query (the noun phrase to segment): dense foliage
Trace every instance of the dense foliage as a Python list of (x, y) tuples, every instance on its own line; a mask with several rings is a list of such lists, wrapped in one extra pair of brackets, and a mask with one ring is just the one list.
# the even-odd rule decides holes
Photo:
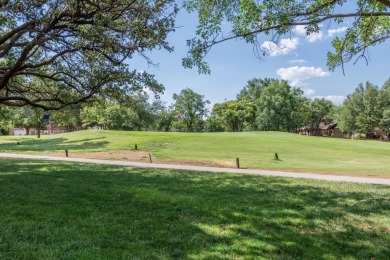
[(68, 105), (85, 101), (95, 96), (113, 96), (117, 97), (142, 90), (146, 86), (157, 92), (164, 90), (153, 77), (145, 72), (141, 73), (129, 66), (127, 61), (135, 55), (139, 55), (151, 62), (146, 53), (155, 48), (173, 51), (166, 40), (167, 34), (174, 30), (174, 20), (177, 9), (173, 0), (142, 0), (138, 1), (126, 0), (102, 0), (98, 1), (80, 0), (47, 0), (41, 1), (19, 0), (17, 1), (0, 1), (0, 104), (11, 106), (23, 106), (28, 105), (45, 109), (60, 109)]
[(222, 42), (233, 39), (242, 39), (255, 46), (255, 52), (259, 58), (267, 54), (267, 49), (262, 46), (263, 41), (258, 36), (267, 36), (270, 42), (280, 45), (282, 37), (292, 37), (295, 26), (302, 26), (306, 29), (307, 34), (318, 33), (323, 23), (329, 27), (333, 25), (340, 26), (340, 24), (348, 28), (342, 37), (336, 37), (333, 41), (334, 51), (328, 53), (328, 67), (332, 69), (356, 58), (366, 58), (368, 48), (384, 41), (390, 37), (390, 0), (358, 0), (354, 1), (338, 0), (319, 0), (307, 1), (285, 0), (266, 0), (262, 1), (252, 0), (224, 0), (220, 1), (200, 0), (185, 0), (185, 7), (191, 12), (197, 12), (199, 19), (199, 23), (196, 37), (188, 41), (190, 49), (188, 57), (183, 60), (184, 67), (198, 67), (201, 72), (209, 72), (209, 67), (203, 59), (213, 46)]
[[(281, 131), (296, 132), (303, 127), (309, 130), (311, 135), (320, 135), (320, 125), (334, 123), (347, 136), (357, 133), (363, 134), (368, 138), (372, 137), (373, 132), (382, 133), (375, 138), (383, 137), (388, 139), (390, 132), (390, 79), (380, 88), (369, 82), (359, 85), (353, 93), (347, 97), (342, 105), (336, 106), (330, 101), (323, 98), (308, 99), (299, 88), (292, 88), (286, 81), (273, 79), (263, 79), (256, 78), (249, 80), (237, 96), (237, 99), (214, 104), (210, 113), (208, 107), (210, 103), (205, 97), (188, 88), (184, 89), (179, 93), (173, 95), (174, 102), (170, 106), (158, 99), (151, 100), (147, 94), (140, 94), (123, 97), (121, 101), (114, 99), (102, 98), (97, 102), (69, 106), (62, 110), (50, 112), (50, 124), (66, 126), (70, 129), (79, 128), (91, 128), (125, 130), (138, 130), (201, 132), (205, 131), (212, 132), (235, 132), (259, 130), (264, 131)], [(26, 107), (20, 108), (0, 107), (0, 127), (4, 135), (10, 127), (37, 128), (44, 128), (48, 122), (42, 121), (43, 114), (48, 114), (43, 109)]]
[(339, 110), (339, 116), (338, 120), (340, 129), (344, 132), (352, 133), (357, 132), (367, 134), (377, 129), (383, 129), (389, 136), (390, 132), (389, 130), (390, 92), (390, 80), (385, 83), (383, 87), (379, 88), (368, 82), (359, 85), (352, 94), (348, 96), (344, 103)]
[[(208, 120), (208, 127), (212, 132), (217, 131), (222, 131), (225, 129), (232, 132), (239, 132), (243, 131), (245, 127), (252, 126), (254, 123), (256, 115), (256, 107), (253, 103), (242, 100), (232, 100), (221, 103), (218, 103), (214, 105), (212, 112)], [(218, 128), (216, 125), (223, 126)]]
[(201, 95), (188, 88), (184, 88), (179, 94), (174, 94), (172, 98), (176, 101), (173, 105), (174, 109), (178, 116), (178, 120), (176, 126), (178, 130), (182, 130), (190, 132), (198, 131), (197, 132), (204, 130), (204, 118), (207, 116), (208, 112), (206, 105), (211, 103), (203, 98), (205, 97)]

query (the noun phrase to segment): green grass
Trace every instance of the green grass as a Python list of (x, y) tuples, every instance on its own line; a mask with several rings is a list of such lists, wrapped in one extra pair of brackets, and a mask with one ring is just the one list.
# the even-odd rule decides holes
[(390, 188), (386, 186), (325, 182), (310, 180), (213, 173), (205, 173), (65, 163), (0, 159), (0, 259), (388, 259), (390, 252)]
[[(138, 144), (138, 148), (149, 152), (156, 158), (203, 161), (224, 163), (235, 167), (235, 158), (240, 158), (241, 166), (249, 168), (330, 173), (371, 176), (389, 176), (390, 142), (364, 141), (318, 137), (302, 136), (294, 134), (275, 132), (216, 133), (169, 133), (147, 132), (99, 131), (90, 130), (58, 135), (44, 136), (39, 140), (35, 137), (0, 137), (0, 151), (6, 152), (33, 153), (40, 154), (58, 152), (63, 153), (63, 149), (69, 149), (71, 153), (123, 150), (134, 150), (134, 144)], [(279, 154), (280, 160), (274, 160), (275, 151)], [(19, 141), (20, 145), (15, 144)]]

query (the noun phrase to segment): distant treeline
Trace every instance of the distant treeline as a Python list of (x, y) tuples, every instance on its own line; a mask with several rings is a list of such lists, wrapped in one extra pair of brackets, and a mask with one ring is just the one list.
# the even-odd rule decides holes
[(173, 96), (174, 104), (168, 104), (158, 99), (151, 101), (146, 93), (130, 96), (120, 101), (113, 99), (99, 99), (94, 102), (69, 106), (59, 111), (45, 111), (39, 108), (24, 107), (20, 108), (0, 107), (0, 125), (4, 135), (11, 127), (34, 128), (43, 128), (48, 124), (61, 125), (74, 128), (78, 127), (86, 128), (93, 127), (116, 130), (138, 130), (202, 132), (202, 131), (215, 132), (229, 131), (238, 132), (242, 131), (265, 130), (296, 132), (298, 128), (305, 126), (315, 129), (322, 123), (337, 123), (340, 130), (345, 133), (368, 133), (374, 129), (382, 129), (387, 135), (390, 131), (390, 79), (380, 88), (370, 83), (360, 84), (352, 94), (347, 97), (342, 105), (336, 106), (330, 101), (323, 98), (308, 99), (301, 89), (291, 87), (287, 81), (267, 78), (263, 79), (255, 78), (248, 81), (246, 85), (238, 94), (236, 99), (214, 104), (210, 112), (208, 108), (209, 101), (205, 97), (188, 88)]

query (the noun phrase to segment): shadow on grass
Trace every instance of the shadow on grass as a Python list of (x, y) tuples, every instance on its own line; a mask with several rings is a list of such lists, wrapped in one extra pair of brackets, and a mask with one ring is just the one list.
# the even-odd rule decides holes
[(127, 258), (150, 259), (235, 259), (239, 258), (328, 259), (354, 258), (363, 259), (386, 259), (390, 254), (390, 188), (386, 186), (347, 184), (226, 174), (113, 167), (96, 165), (41, 162), (37, 161), (21, 162), (2, 159), (0, 163), (0, 258)]
[[(0, 143), (0, 151), (7, 151), (11, 152), (24, 151), (55, 151), (67, 149), (70, 150), (79, 150), (102, 149), (106, 147), (109, 142), (100, 140), (98, 139), (105, 139), (102, 137), (97, 138), (90, 138), (78, 140), (71, 141), (65, 138), (41, 139), (36, 138), (34, 139), (20, 139), (16, 138), (12, 139), (8, 139), (9, 141), (4, 143)], [(19, 145), (17, 144), (19, 141)]]

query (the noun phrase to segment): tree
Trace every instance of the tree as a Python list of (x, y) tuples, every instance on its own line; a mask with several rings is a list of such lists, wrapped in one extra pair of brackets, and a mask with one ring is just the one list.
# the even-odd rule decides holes
[(383, 114), (380, 123), (380, 125), (386, 133), (388, 138), (390, 137), (390, 109), (387, 109), (383, 111)]
[[(311, 1), (281, 0), (277, 1), (273, 0), (262, 1), (250, 0), (226, 0), (220, 1), (198, 0), (185, 0), (185, 7), (191, 12), (197, 12), (199, 17), (199, 25), (196, 33), (197, 37), (187, 42), (190, 48), (188, 57), (183, 60), (184, 67), (191, 67), (197, 66), (201, 72), (209, 72), (209, 66), (202, 60), (209, 51), (215, 45), (228, 40), (240, 38), (254, 45), (256, 55), (260, 58), (267, 53), (267, 49), (258, 40), (258, 35), (264, 34), (270, 37), (270, 42), (277, 44), (283, 51), (283, 47), (280, 43), (281, 37), (293, 35), (293, 29), (297, 26), (304, 26), (308, 34), (320, 32), (321, 23), (332, 24), (342, 24), (348, 28), (343, 37), (336, 37), (333, 41), (334, 52), (328, 53), (328, 67), (332, 69), (352, 60), (354, 57), (365, 58), (369, 47), (381, 43), (390, 37), (390, 12), (388, 12), (390, 1), (386, 0), (374, 0), (370, 1), (364, 0), (348, 1), (348, 8), (344, 7), (346, 0), (315, 0)], [(232, 25), (229, 32), (225, 31), (228, 25)]]
[(206, 120), (206, 131), (209, 132), (222, 132), (226, 131), (226, 125), (223, 123), (221, 118), (216, 115), (212, 113), (211, 114)]
[(82, 123), (80, 115), (82, 107), (81, 104), (74, 104), (76, 105), (71, 105), (57, 111), (51, 111), (50, 116), (51, 114), (51, 120), (52, 124), (54, 124), (66, 127), (68, 131), (71, 131), (78, 127), (79, 127), (83, 124)]
[(204, 119), (208, 112), (206, 105), (211, 103), (207, 100), (204, 100), (204, 96), (201, 95), (188, 88), (184, 88), (179, 94), (174, 94), (172, 98), (176, 101), (173, 105), (174, 109), (178, 116), (180, 121), (184, 122), (184, 127), (185, 131), (192, 132), (197, 131), (201, 131), (203, 127)]
[(337, 118), (338, 127), (342, 132), (346, 133), (351, 134), (357, 129), (356, 122), (355, 118), (356, 118), (358, 112), (354, 107), (354, 102), (351, 96), (352, 95), (348, 95), (343, 104), (340, 108), (337, 115), (338, 119)]
[(247, 125), (252, 125), (255, 120), (256, 114), (256, 106), (252, 102), (243, 100), (230, 100), (232, 101), (227, 101), (219, 104), (215, 104), (211, 113), (214, 117), (219, 118), (221, 122), (225, 125), (228, 131), (238, 132), (242, 132)]
[(104, 129), (107, 127), (104, 125), (104, 121), (103, 117), (105, 108), (100, 102), (92, 105), (88, 105), (82, 108), (80, 112), (80, 116), (82, 123), (82, 127), (87, 127), (98, 126)]
[(156, 124), (155, 129), (158, 131), (163, 131), (167, 132), (171, 130), (173, 122), (175, 121), (176, 115), (173, 110), (165, 110), (160, 113), (159, 113), (156, 118)]
[(121, 103), (116, 100), (110, 99), (100, 99), (100, 101), (86, 106), (82, 109), (80, 116), (84, 127), (98, 126), (104, 129), (115, 130), (140, 130), (148, 128), (152, 126), (154, 122), (154, 116), (151, 110), (151, 106), (148, 102), (148, 97), (145, 93), (132, 96), (128, 96), (125, 102)]
[(12, 125), (12, 121), (14, 117), (14, 112), (11, 108), (2, 106), (0, 106), (0, 136), (1, 134), (5, 135), (4, 134), (8, 133), (9, 129)]
[(332, 102), (323, 98), (319, 99), (320, 98), (315, 98), (314, 100), (309, 103), (308, 112), (309, 110), (308, 116), (308, 120), (311, 127), (317, 130), (321, 122), (329, 123), (332, 121), (331, 117), (331, 113), (334, 106)]
[(268, 87), (275, 79), (271, 79), (267, 78), (263, 79), (257, 78), (253, 78), (247, 82), (247, 85), (241, 90), (237, 96), (238, 101), (239, 100), (249, 100), (255, 103), (260, 97), (262, 92), (264, 88)]
[(340, 114), (340, 122), (339, 126), (342, 131), (353, 132), (351, 131), (357, 130), (361, 133), (367, 133), (375, 128), (379, 126), (379, 123), (382, 116), (382, 109), (379, 100), (379, 92), (378, 88), (369, 82), (366, 82), (364, 86), (362, 83), (356, 88), (354, 93), (348, 96), (344, 102)]
[(300, 111), (299, 107), (304, 100), (302, 97), (303, 93), (300, 89), (292, 89), (286, 81), (282, 80), (283, 81), (274, 80), (269, 86), (262, 91), (258, 105), (258, 109), (259, 113), (256, 120), (256, 123), (259, 130), (289, 131), (293, 131), (300, 125), (300, 120), (297, 122), (298, 116), (297, 112)]
[(382, 116), (380, 122), (380, 126), (387, 134), (388, 139), (390, 136), (390, 79), (385, 82), (383, 86), (379, 91), (379, 101), (382, 112)]
[(309, 100), (303, 96), (303, 92), (299, 89), (291, 88), (286, 81), (280, 81), (276, 79), (267, 78), (263, 79), (255, 78), (248, 81), (247, 84), (240, 92), (237, 96), (237, 100), (256, 105), (255, 116), (256, 120), (247, 122), (250, 126), (251, 129), (260, 130), (294, 131), (299, 127), (306, 124), (308, 116), (308, 108)]
[(382, 109), (383, 110), (390, 109), (390, 79), (388, 80), (387, 80), (379, 91), (378, 97), (379, 99), (379, 105)]
[(359, 99), (357, 104), (360, 108), (360, 112), (356, 118), (356, 124), (361, 132), (366, 133), (370, 131), (379, 126), (379, 122), (381, 117), (381, 112), (378, 106), (378, 87), (375, 86), (368, 82), (365, 83), (365, 89), (362, 84), (358, 87), (356, 95)]
[(27, 136), (28, 135), (31, 128), (36, 128), (37, 130), (37, 137), (40, 138), (41, 129), (45, 126), (47, 122), (44, 118), (45, 112), (43, 109), (35, 107), (24, 107), (22, 108), (18, 108), (15, 112), (13, 120), (13, 124), (18, 127), (25, 128), (27, 132)]
[(152, 63), (146, 53), (155, 48), (172, 51), (172, 47), (166, 41), (167, 34), (174, 30), (174, 19), (177, 9), (174, 0), (141, 0), (137, 1), (127, 0), (102, 0), (98, 1), (82, 0), (45, 0), (39, 1), (19, 0), (17, 1), (0, 1), (0, 104), (11, 106), (23, 106), (28, 105), (48, 110), (60, 109), (68, 105), (85, 101), (97, 95), (119, 96), (141, 90), (145, 86), (156, 92), (162, 91), (162, 85), (158, 84), (152, 75), (131, 70), (126, 61), (138, 54)]
[(151, 107), (151, 112), (154, 118), (154, 129), (158, 131), (163, 131), (167, 132), (171, 130), (172, 125), (177, 115), (176, 114), (171, 108), (166, 106), (166, 103), (161, 101), (162, 100), (157, 99), (152, 102)]

